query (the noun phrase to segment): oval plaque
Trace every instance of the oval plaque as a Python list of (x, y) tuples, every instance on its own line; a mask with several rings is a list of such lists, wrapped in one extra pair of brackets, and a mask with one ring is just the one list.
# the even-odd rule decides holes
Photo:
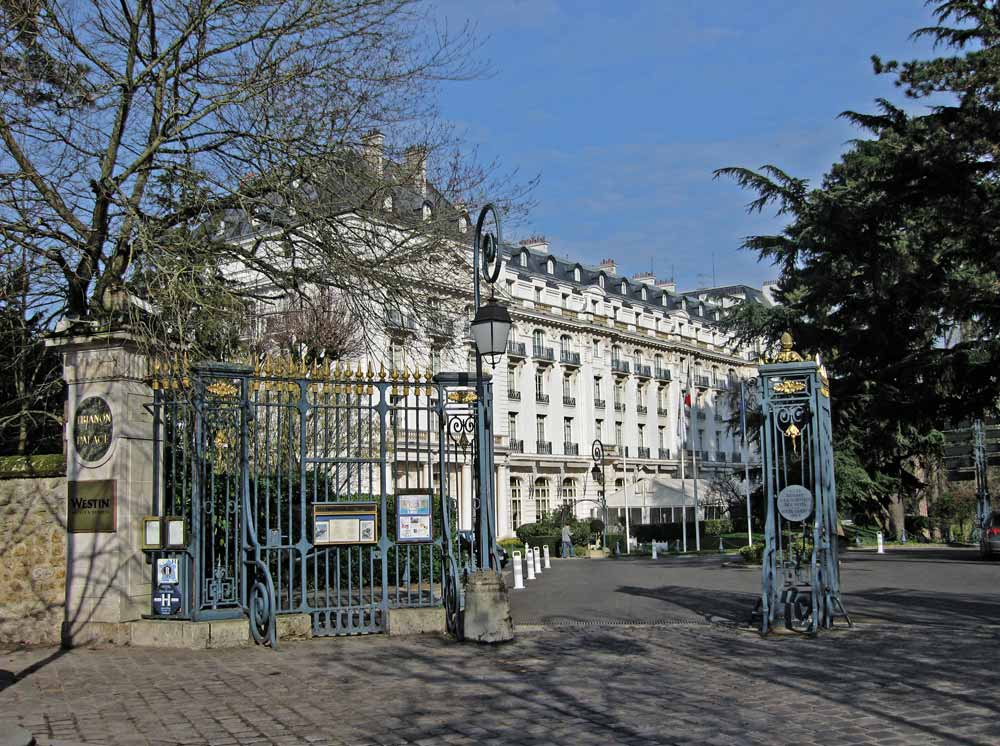
[(813, 495), (808, 489), (800, 485), (789, 485), (780, 491), (777, 498), (777, 506), (781, 515), (789, 521), (804, 521), (813, 511)]
[(106, 401), (99, 397), (88, 397), (81, 402), (77, 408), (74, 419), (73, 428), (73, 440), (75, 449), (82, 460), (93, 462), (101, 459), (109, 451), (113, 433), (113, 421), (111, 411)]

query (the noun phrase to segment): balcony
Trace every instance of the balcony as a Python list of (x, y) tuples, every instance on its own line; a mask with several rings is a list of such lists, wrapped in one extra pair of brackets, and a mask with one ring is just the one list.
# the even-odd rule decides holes
[(555, 361), (554, 349), (550, 347), (546, 347), (534, 346), (532, 352), (532, 357), (539, 361), (551, 363)]
[(742, 457), (740, 453), (736, 452), (733, 452), (729, 455), (731, 456), (730, 460), (734, 463), (742, 463)]
[(708, 451), (699, 451), (698, 453), (699, 461), (706, 462), (710, 460), (710, 455)]
[(519, 439), (511, 439), (509, 442), (509, 449), (511, 453), (524, 453), (524, 441)]
[(703, 388), (707, 388), (710, 387), (710, 376), (696, 376), (695, 381), (696, 385)]
[(717, 413), (714, 416), (714, 421), (718, 423), (722, 423), (725, 421), (722, 415)]
[(623, 375), (629, 375), (629, 363), (625, 361), (614, 359), (611, 360), (611, 369), (613, 373)]
[(575, 397), (563, 395), (562, 400), (564, 406), (568, 406), (575, 407), (576, 405), (576, 401)]
[(580, 353), (572, 352), (565, 350), (560, 350), (560, 361), (561, 365), (579, 367), (581, 363), (581, 358)]
[(544, 455), (552, 455), (552, 445), (551, 441), (536, 441), (536, 453)]
[(568, 442), (564, 442), (564, 454), (568, 456), (579, 456), (579, 445), (576, 443)]
[(594, 405), (595, 409), (606, 409), (606, 400), (595, 398), (594, 401)]
[(647, 379), (652, 377), (652, 371), (650, 365), (645, 365), (635, 364), (635, 375), (642, 378), (647, 378)]
[(648, 412), (648, 407), (640, 404), (641, 405), (637, 405), (637, 410), (638, 414), (643, 415), (647, 414)]
[(454, 335), (454, 321), (449, 319), (437, 318), (430, 318), (427, 323), (427, 331), (433, 337), (440, 339), (451, 339)]
[(655, 371), (655, 377), (659, 380), (668, 381), (672, 380), (670, 371), (668, 369), (656, 368)]
[(715, 453), (715, 460), (719, 462), (726, 462), (727, 458), (725, 452), (719, 451)]
[(665, 417), (669, 416), (669, 409), (662, 407), (657, 407), (657, 412), (658, 416)]
[(617, 412), (624, 412), (625, 410), (625, 404), (622, 402), (615, 402), (614, 405), (614, 410)]
[(702, 411), (698, 411), (696, 414), (696, 418), (699, 420), (705, 420), (708, 418), (707, 417), (706, 413)]
[(387, 316), (386, 324), (389, 329), (398, 332), (416, 332), (417, 328), (415, 320), (411, 317), (403, 314), (397, 311), (390, 311)]
[(548, 394), (542, 393), (537, 391), (535, 397), (536, 402), (544, 404), (548, 404), (550, 402), (550, 398)]
[(640, 446), (637, 450), (639, 459), (650, 459), (650, 448)]
[(659, 448), (658, 451), (659, 459), (663, 460), (667, 460), (671, 459), (671, 453), (669, 449)]
[(519, 342), (509, 341), (507, 347), (507, 352), (510, 357), (526, 358), (526, 346), (524, 342)]
[(522, 397), (520, 390), (508, 390), (508, 399), (512, 401), (521, 401)]

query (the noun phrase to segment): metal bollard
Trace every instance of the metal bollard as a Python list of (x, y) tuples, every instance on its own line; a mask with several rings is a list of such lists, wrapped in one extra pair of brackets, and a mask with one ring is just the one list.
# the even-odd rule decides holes
[(541, 553), (538, 547), (533, 547), (533, 554), (535, 570), (535, 575), (541, 575), (542, 573)]
[(885, 554), (884, 544), (884, 540), (882, 532), (877, 532), (877, 554)]
[(551, 569), (550, 558), (550, 550), (548, 545), (544, 545), (543, 549), (544, 569)]
[(522, 561), (522, 557), (521, 552), (517, 551), (512, 552), (513, 564), (514, 589), (524, 589), (524, 585)]
[(536, 578), (534, 567), (533, 555), (532, 551), (530, 547), (526, 547), (527, 578), (529, 580), (535, 580)]

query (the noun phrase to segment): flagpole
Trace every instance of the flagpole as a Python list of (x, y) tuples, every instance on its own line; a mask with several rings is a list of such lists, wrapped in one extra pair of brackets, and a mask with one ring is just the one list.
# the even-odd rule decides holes
[(752, 546), (752, 532), (750, 486), (749, 457), (749, 447), (747, 435), (745, 395), (746, 381), (741, 379), (740, 416), (741, 414), (741, 428), (743, 457), (745, 472), (745, 491), (746, 501), (748, 546)]
[(625, 510), (626, 554), (630, 554), (630, 514), (628, 475), (628, 446), (623, 446), (624, 491)]
[(695, 437), (695, 424), (697, 409), (698, 396), (697, 392), (692, 392), (690, 367), (688, 376), (689, 384), (689, 392), (693, 393), (691, 400), (691, 415), (689, 419), (690, 441), (695, 447), (692, 448), (692, 471), (694, 503), (694, 520), (696, 551), (700, 551), (700, 537), (698, 507), (698, 488), (697, 445)]

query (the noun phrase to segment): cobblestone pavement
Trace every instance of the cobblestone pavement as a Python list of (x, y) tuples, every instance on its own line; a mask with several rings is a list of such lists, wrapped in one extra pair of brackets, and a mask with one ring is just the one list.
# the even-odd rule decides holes
[[(61, 740), (105, 744), (503, 744), (995, 744), (1000, 742), (1000, 669), (991, 663), (1000, 635), (996, 590), (982, 591), (979, 606), (935, 586), (973, 575), (974, 579), (952, 590), (972, 591), (1000, 574), (1000, 565), (978, 565), (985, 571), (912, 556), (918, 578), (904, 582), (905, 567), (859, 564), (844, 575), (870, 578), (855, 583), (859, 606), (864, 592), (873, 595), (861, 625), (812, 638), (778, 635), (766, 639), (730, 624), (707, 622), (728, 597), (734, 611), (746, 592), (742, 571), (715, 576), (715, 585), (679, 566), (660, 568), (659, 584), (639, 571), (620, 582), (624, 564), (591, 570), (589, 595), (606, 599), (588, 612), (608, 621), (603, 626), (578, 624), (539, 626), (521, 626), (516, 642), (496, 647), (460, 645), (440, 637), (391, 638), (380, 636), (284, 642), (278, 651), (260, 648), (183, 652), (132, 648), (19, 650), (0, 654), (0, 720), (18, 721), (46, 744)], [(688, 611), (682, 622), (623, 627), (613, 623), (637, 609), (617, 609), (618, 596), (671, 604)], [(562, 603), (552, 590), (578, 585), (572, 574), (587, 566), (560, 563), (515, 601), (520, 622), (533, 622), (528, 593)], [(678, 616), (655, 605), (638, 609), (653, 619)], [(892, 622), (929, 614), (922, 624)], [(731, 598), (715, 586), (734, 585)], [(715, 574), (718, 563), (701, 571)]]

